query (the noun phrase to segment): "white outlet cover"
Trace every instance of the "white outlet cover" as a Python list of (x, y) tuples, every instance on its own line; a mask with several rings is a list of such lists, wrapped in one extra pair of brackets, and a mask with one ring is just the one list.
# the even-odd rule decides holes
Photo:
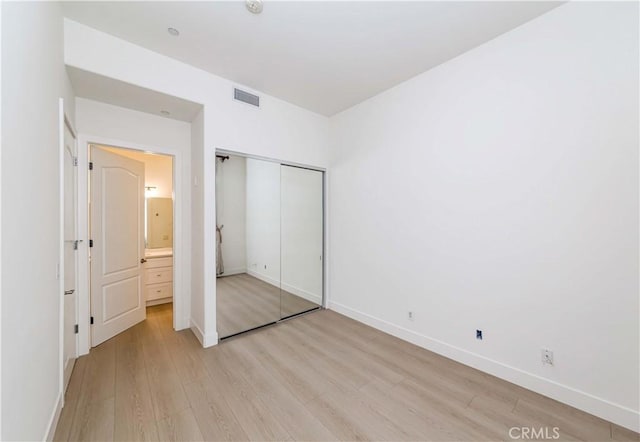
[(541, 359), (543, 364), (554, 366), (554, 362), (553, 351), (546, 349), (542, 349), (541, 354)]

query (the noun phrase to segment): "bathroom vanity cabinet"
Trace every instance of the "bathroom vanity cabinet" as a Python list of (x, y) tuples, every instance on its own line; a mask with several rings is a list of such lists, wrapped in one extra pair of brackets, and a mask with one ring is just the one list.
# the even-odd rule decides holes
[(173, 298), (173, 256), (158, 257), (148, 256), (144, 265), (146, 302), (147, 306), (165, 303), (172, 302)]

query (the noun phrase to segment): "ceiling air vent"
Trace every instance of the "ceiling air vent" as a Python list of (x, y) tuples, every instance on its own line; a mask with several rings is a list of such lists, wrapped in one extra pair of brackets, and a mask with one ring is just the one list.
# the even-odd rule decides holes
[(236, 88), (234, 88), (234, 99), (254, 106), (259, 107), (259, 103), (260, 99), (259, 96), (250, 93)]

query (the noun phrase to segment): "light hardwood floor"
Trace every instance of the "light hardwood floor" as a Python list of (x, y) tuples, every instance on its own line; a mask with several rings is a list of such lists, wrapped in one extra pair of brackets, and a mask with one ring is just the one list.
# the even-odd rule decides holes
[(248, 274), (244, 273), (235, 275), (219, 277), (216, 282), (217, 312), (217, 324), (219, 336), (222, 338), (280, 320), (282, 318), (310, 310), (320, 305), (280, 289)]
[(406, 440), (469, 441), (510, 440), (508, 432), (511, 427), (559, 428), (561, 440), (639, 440), (639, 435), (605, 421), (402, 341), (333, 312), (324, 310), (308, 314), (250, 334), (239, 336), (212, 348), (202, 349), (191, 331), (174, 332), (171, 327), (171, 304), (148, 308), (148, 319), (96, 348), (77, 361), (66, 396), (66, 401), (54, 440), (93, 441), (173, 440), (180, 441), (205, 440)]

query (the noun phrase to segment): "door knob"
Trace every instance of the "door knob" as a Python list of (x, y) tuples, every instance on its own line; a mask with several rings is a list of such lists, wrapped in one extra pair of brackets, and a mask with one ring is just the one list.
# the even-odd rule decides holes
[(143, 257), (140, 261), (141, 264), (142, 262), (142, 264), (148, 261), (144, 258)]
[(76, 291), (73, 289), (69, 290), (65, 290), (64, 295), (70, 295), (74, 293)]

